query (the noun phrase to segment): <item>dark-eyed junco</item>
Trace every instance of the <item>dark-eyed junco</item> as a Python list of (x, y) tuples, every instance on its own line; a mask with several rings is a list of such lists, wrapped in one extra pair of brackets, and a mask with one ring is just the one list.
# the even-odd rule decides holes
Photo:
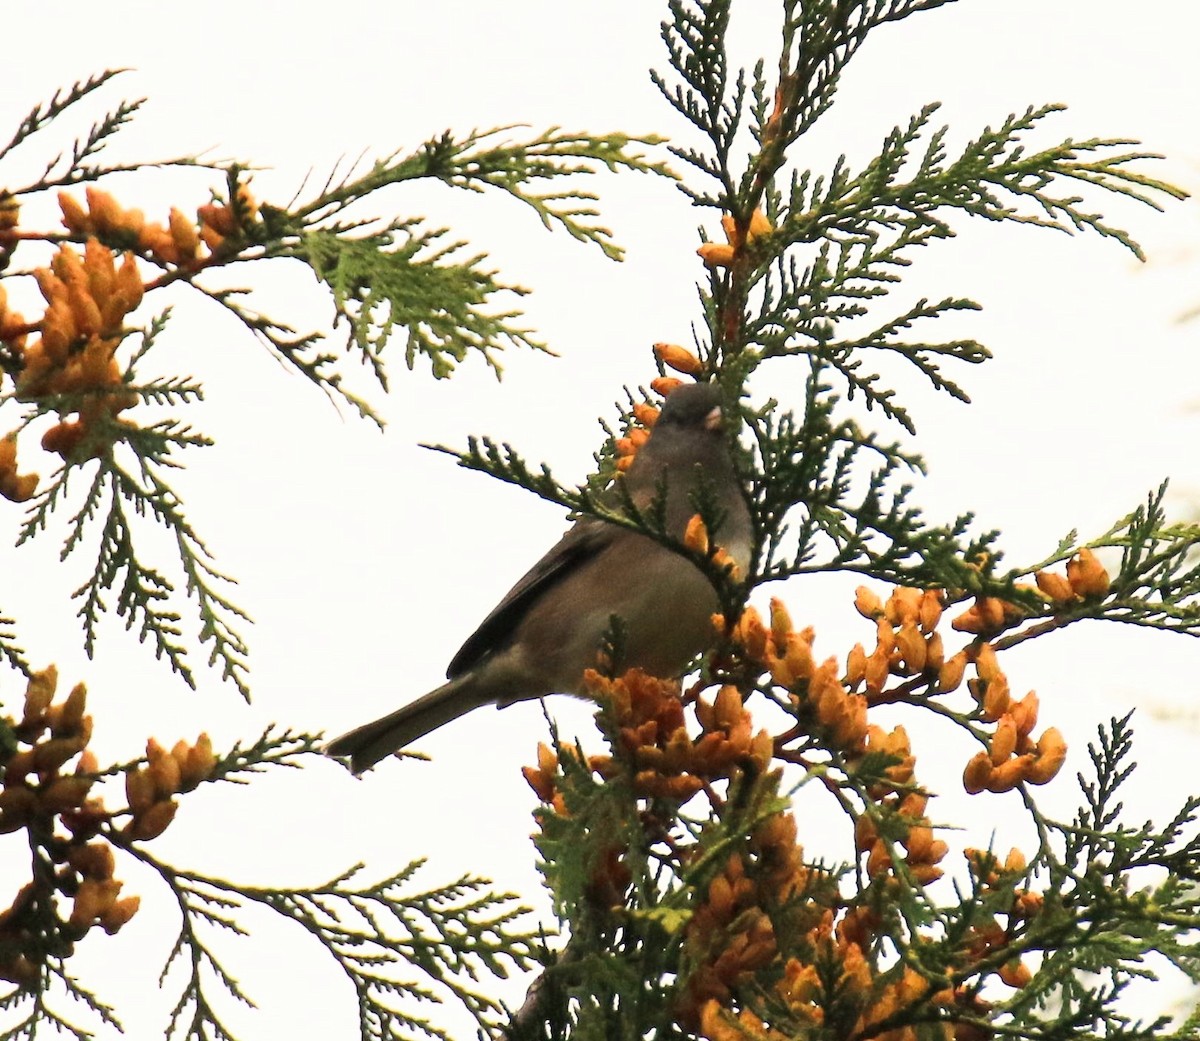
[[(582, 518), (519, 580), (456, 654), (447, 669), (448, 682), (392, 713), (335, 739), (325, 749), (331, 756), (349, 756), (357, 774), (437, 728), (483, 704), (502, 706), (555, 692), (583, 695), (583, 671), (595, 665), (604, 635), (612, 629), (612, 616), (620, 617), (624, 634), (622, 665), (666, 677), (674, 676), (713, 641), (711, 616), (718, 608), (717, 594), (708, 579), (689, 559), (645, 534), (594, 518)], [(724, 517), (712, 537), (744, 573), (751, 554), (751, 521), (722, 430), (721, 393), (714, 384), (678, 386), (667, 398), (649, 437), (622, 478), (629, 498), (640, 511), (653, 506), (665, 487), (665, 532), (680, 542), (696, 509), (693, 495), (703, 484)], [(610, 491), (604, 505), (620, 511), (623, 497)]]

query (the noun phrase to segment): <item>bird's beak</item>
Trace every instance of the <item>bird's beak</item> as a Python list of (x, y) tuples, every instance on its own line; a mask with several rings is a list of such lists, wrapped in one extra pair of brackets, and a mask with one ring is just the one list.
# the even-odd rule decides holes
[(705, 429), (709, 431), (719, 431), (722, 426), (723, 415), (720, 407), (716, 406), (706, 416), (703, 423)]

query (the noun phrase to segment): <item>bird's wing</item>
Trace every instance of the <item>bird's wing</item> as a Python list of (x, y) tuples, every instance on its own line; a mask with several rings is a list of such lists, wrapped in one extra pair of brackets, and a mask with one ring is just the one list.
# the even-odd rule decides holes
[(447, 677), (452, 680), (472, 668), (491, 652), (504, 645), (534, 603), (548, 590), (585, 562), (593, 558), (607, 546), (620, 529), (596, 519), (582, 519), (574, 524), (556, 545), (551, 548), (511, 589), (459, 649), (447, 668)]

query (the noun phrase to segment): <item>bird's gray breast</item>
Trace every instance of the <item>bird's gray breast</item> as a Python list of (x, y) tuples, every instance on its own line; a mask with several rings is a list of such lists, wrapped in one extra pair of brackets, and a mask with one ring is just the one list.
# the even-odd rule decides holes
[(540, 674), (546, 692), (580, 693), (583, 670), (597, 665), (597, 654), (615, 615), (624, 634), (623, 668), (638, 667), (658, 676), (677, 676), (689, 660), (712, 643), (711, 615), (718, 609), (718, 598), (710, 582), (689, 560), (642, 534), (630, 533), (616, 540), (590, 563), (551, 588), (522, 621), (514, 635), (515, 646), (541, 648), (541, 661), (525, 663)]

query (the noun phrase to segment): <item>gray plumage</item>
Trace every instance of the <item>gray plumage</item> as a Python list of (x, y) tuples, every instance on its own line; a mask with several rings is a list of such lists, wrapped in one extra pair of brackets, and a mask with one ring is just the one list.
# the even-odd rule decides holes
[[(596, 664), (596, 654), (613, 615), (620, 616), (625, 629), (624, 666), (638, 666), (657, 676), (674, 676), (713, 641), (710, 617), (720, 604), (709, 579), (689, 560), (646, 535), (594, 518), (582, 518), (519, 580), (458, 651), (447, 669), (448, 682), (388, 715), (342, 735), (326, 747), (331, 756), (350, 756), (353, 771), (359, 773), (446, 723), (485, 704), (506, 705), (556, 692), (582, 695), (582, 673)], [(751, 522), (721, 426), (721, 394), (714, 384), (697, 384), (678, 387), (667, 399), (649, 437), (622, 479), (629, 496), (639, 511), (652, 506), (665, 479), (665, 529), (679, 540), (695, 510), (691, 496), (703, 482), (725, 515), (714, 539), (745, 572), (751, 552)], [(619, 510), (620, 497), (613, 496), (605, 504)]]

